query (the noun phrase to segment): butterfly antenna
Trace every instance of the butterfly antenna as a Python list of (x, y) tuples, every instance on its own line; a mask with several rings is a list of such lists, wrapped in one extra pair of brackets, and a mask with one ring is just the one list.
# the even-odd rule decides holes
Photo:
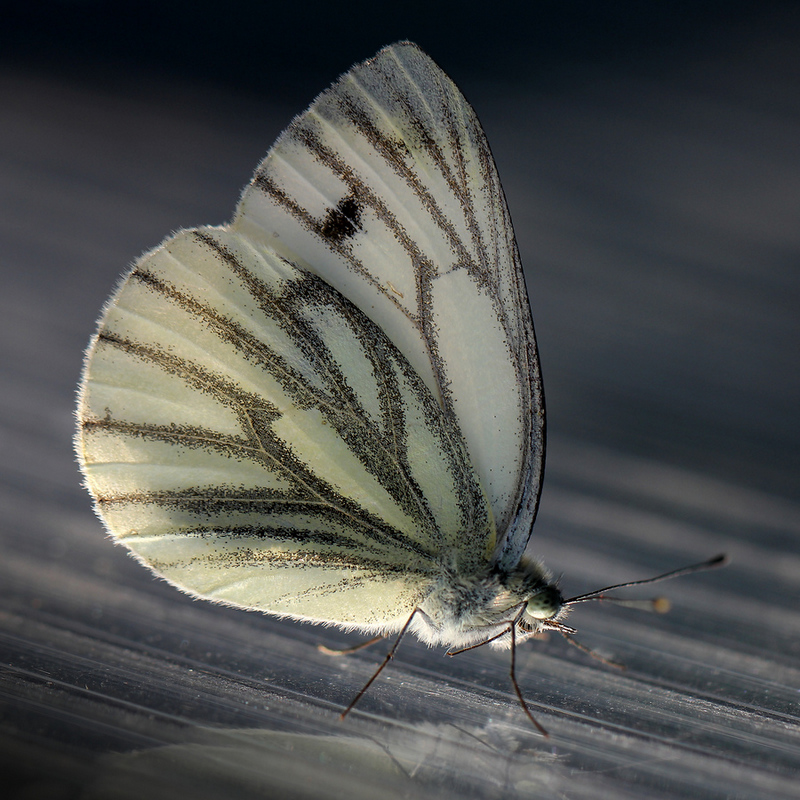
[(510, 624), (509, 630), (511, 637), (511, 654), (510, 677), (512, 684), (521, 706), (524, 712), (532, 723), (545, 738), (549, 737), (549, 733), (535, 718), (529, 708), (527, 703), (524, 698), (516, 678), (516, 625), (519, 617)]
[[(407, 631), (411, 622), (419, 609), (415, 608), (411, 615), (403, 626), (393, 645), (386, 655), (384, 659), (370, 678), (357, 694), (344, 711), (339, 715), (342, 721), (356, 705), (382, 671), (393, 657), (400, 643)], [(365, 644), (371, 644), (374, 640), (370, 640)]]
[(628, 587), (648, 584), (722, 566), (728, 562), (728, 558), (724, 553), (704, 562), (670, 571), (648, 579), (634, 581), (613, 585), (568, 599), (564, 602), (565, 606), (592, 600), (602, 600), (619, 604), (640, 607), (644, 604), (650, 607), (650, 610), (661, 611), (668, 610), (669, 605), (665, 598), (657, 598), (647, 601), (631, 601), (606, 597), (606, 592)]

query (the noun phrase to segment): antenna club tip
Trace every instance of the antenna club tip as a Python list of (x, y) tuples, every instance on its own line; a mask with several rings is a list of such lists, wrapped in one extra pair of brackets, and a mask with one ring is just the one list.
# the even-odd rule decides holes
[(652, 603), (653, 609), (656, 613), (663, 614), (669, 612), (671, 609), (672, 605), (668, 598), (661, 596), (653, 599)]
[(730, 559), (727, 555), (723, 553), (718, 555), (710, 560), (707, 564), (712, 567), (723, 566), (729, 563)]

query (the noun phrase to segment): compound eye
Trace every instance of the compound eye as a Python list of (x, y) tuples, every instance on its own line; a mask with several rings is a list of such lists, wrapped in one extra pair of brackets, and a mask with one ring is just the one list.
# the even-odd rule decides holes
[(556, 616), (561, 609), (563, 602), (560, 592), (553, 587), (548, 586), (537, 592), (528, 599), (526, 607), (526, 614), (535, 619), (540, 620), (547, 620)]

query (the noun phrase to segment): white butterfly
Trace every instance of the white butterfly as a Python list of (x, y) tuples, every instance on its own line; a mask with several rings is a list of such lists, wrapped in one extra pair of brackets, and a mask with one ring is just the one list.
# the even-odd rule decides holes
[(450, 79), (415, 45), (404, 42), (386, 48), (345, 74), (288, 126), (254, 174), (229, 225), (180, 231), (140, 258), (109, 300), (87, 353), (79, 399), (77, 453), (98, 513), (113, 536), (160, 576), (195, 596), (282, 616), (382, 635), (408, 629), (425, 641), (458, 650), (486, 642), (503, 647), (547, 629), (573, 633), (562, 621), (570, 601), (564, 600), (544, 567), (524, 556), (540, 496), (544, 453), (544, 407), (536, 346), (522, 269), (496, 167), (477, 116)]

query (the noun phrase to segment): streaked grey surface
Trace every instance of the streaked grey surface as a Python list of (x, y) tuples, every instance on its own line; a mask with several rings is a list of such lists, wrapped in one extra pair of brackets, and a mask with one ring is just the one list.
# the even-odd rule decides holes
[(370, 675), (382, 652), (378, 647), (341, 660), (323, 656), (314, 645), (346, 642), (336, 631), (295, 625), (191, 601), (153, 578), (103, 537), (71, 459), (72, 408), (82, 351), (104, 299), (126, 264), (177, 226), (225, 221), (252, 170), (285, 124), (312, 99), (299, 96), (291, 109), (201, 86), (142, 84), (133, 92), (66, 83), (45, 72), (0, 75), (0, 218), (2, 397), (0, 761), (16, 796), (156, 797), (386, 797), (721, 798), (797, 798), (800, 773), (800, 531), (798, 375), (800, 260), (800, 131), (797, 50), (779, 22), (709, 54), (685, 55), (666, 70), (572, 71), (528, 89), (461, 85), (486, 127), (506, 189), (528, 276), (547, 393), (550, 442), (542, 508), (531, 546), (562, 578), (568, 595), (651, 574), (726, 551), (734, 561), (727, 569), (663, 586), (675, 606), (665, 617), (610, 607), (581, 608), (571, 618), (583, 642), (629, 665), (625, 673), (611, 671), (556, 640), (529, 643), (519, 652), (519, 682), (552, 739), (544, 741), (527, 724), (507, 683), (508, 654), (478, 649), (449, 660), (410, 641), (346, 723), (336, 716)]

